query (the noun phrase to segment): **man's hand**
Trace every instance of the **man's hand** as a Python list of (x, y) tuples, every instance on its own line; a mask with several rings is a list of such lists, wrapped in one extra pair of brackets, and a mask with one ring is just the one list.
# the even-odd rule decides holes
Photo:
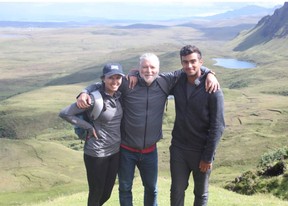
[(204, 162), (206, 161), (201, 160), (199, 166), (200, 171), (204, 173), (211, 169), (212, 169), (212, 163)]
[(205, 84), (206, 92), (213, 93), (211, 92), (216, 92), (219, 88), (220, 90), (220, 85), (217, 79), (214, 74), (210, 73), (207, 76)]
[(79, 97), (77, 99), (77, 104), (78, 108), (82, 109), (86, 109), (86, 108), (90, 107), (91, 103), (91, 99), (89, 95), (86, 93), (81, 93)]

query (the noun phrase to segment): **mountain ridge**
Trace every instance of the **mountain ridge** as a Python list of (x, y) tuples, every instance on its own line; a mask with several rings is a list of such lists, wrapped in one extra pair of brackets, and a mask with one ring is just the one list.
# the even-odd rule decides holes
[(288, 2), (285, 2), (283, 6), (280, 8), (276, 9), (273, 15), (268, 15), (259, 20), (255, 27), (250, 30), (246, 31), (245, 35), (244, 33), (240, 34), (241, 35), (235, 38), (244, 38), (242, 42), (237, 45), (234, 49), (234, 51), (244, 51), (258, 45), (272, 41), (275, 39), (284, 39), (288, 37)]

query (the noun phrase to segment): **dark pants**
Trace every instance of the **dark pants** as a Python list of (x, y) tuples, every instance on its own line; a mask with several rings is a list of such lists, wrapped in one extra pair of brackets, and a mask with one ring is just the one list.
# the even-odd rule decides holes
[(211, 170), (205, 173), (201, 172), (199, 168), (199, 165), (201, 157), (201, 152), (185, 150), (178, 148), (174, 146), (170, 146), (170, 165), (171, 179), (172, 181), (170, 194), (171, 202), (171, 206), (184, 206), (185, 191), (189, 185), (189, 177), (192, 172), (194, 183), (194, 206), (206, 206), (208, 201), (208, 194), (209, 178)]
[(88, 184), (89, 186), (88, 206), (101, 206), (109, 199), (112, 192), (118, 170), (119, 164), (119, 153), (106, 157), (94, 157), (84, 154), (84, 160), (86, 168)]

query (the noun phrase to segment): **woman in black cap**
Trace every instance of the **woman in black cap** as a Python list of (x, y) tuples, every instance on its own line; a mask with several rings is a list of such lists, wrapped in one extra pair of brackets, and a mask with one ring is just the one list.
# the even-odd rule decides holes
[[(124, 75), (121, 65), (116, 63), (106, 64), (103, 69), (102, 84), (97, 97), (97, 95), (93, 97), (94, 101), (88, 109), (81, 109), (77, 107), (76, 102), (63, 109), (60, 113), (59, 116), (75, 126), (83, 128), (87, 131), (87, 135), (84, 147), (84, 160), (87, 174), (87, 178), (89, 187), (88, 206), (99, 206), (104, 204), (110, 197), (115, 181), (119, 164), (119, 151), (121, 139), (120, 132), (120, 124), (123, 113), (121, 105), (119, 100), (120, 96), (118, 89), (122, 82), (122, 78)], [(98, 117), (90, 122), (90, 123), (82, 119), (77, 115), (86, 111), (91, 116)]]

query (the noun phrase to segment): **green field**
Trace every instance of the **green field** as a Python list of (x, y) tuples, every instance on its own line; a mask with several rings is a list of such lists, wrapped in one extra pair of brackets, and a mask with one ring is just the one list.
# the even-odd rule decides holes
[[(74, 101), (81, 89), (92, 82), (99, 81), (102, 65), (109, 61), (117, 61), (123, 64), (126, 71), (136, 66), (140, 53), (153, 52), (160, 56), (161, 71), (170, 71), (180, 68), (178, 51), (184, 44), (196, 44), (204, 53), (204, 64), (215, 71), (225, 95), (225, 110), (226, 130), (218, 148), (211, 179), (209, 206), (260, 206), (280, 206), (288, 205), (287, 201), (279, 199), (269, 194), (259, 194), (251, 196), (242, 195), (223, 189), (224, 185), (248, 170), (255, 170), (262, 154), (270, 150), (287, 145), (288, 101), (288, 72), (286, 68), (288, 55), (282, 45), (287, 45), (287, 39), (261, 45), (244, 52), (232, 52), (233, 46), (237, 44), (238, 39), (231, 41), (226, 40), (218, 41), (208, 39), (200, 32), (192, 28), (174, 27), (163, 29), (118, 29), (106, 27), (93, 27), (89, 28), (57, 29), (32, 29), (0, 28), (2, 34), (19, 34), (18, 38), (0, 38), (1, 49), (0, 68), (1, 75), (0, 80), (0, 155), (0, 205), (24, 205), (29, 206), (64, 205), (86, 205), (87, 186), (82, 154), (82, 144), (76, 139), (71, 125), (58, 118), (59, 110)], [(159, 142), (159, 205), (169, 205), (170, 176), (169, 171), (169, 147), (174, 118), (174, 102), (170, 99), (163, 123), (164, 139)], [(257, 63), (257, 68), (248, 70), (231, 70), (213, 66), (214, 57), (225, 57), (252, 60)], [(134, 187), (134, 197), (135, 205), (142, 205), (143, 197), (143, 189), (137, 172)], [(118, 187), (116, 182), (112, 196), (106, 205), (118, 205)], [(193, 205), (192, 180), (186, 195), (186, 205)]]

